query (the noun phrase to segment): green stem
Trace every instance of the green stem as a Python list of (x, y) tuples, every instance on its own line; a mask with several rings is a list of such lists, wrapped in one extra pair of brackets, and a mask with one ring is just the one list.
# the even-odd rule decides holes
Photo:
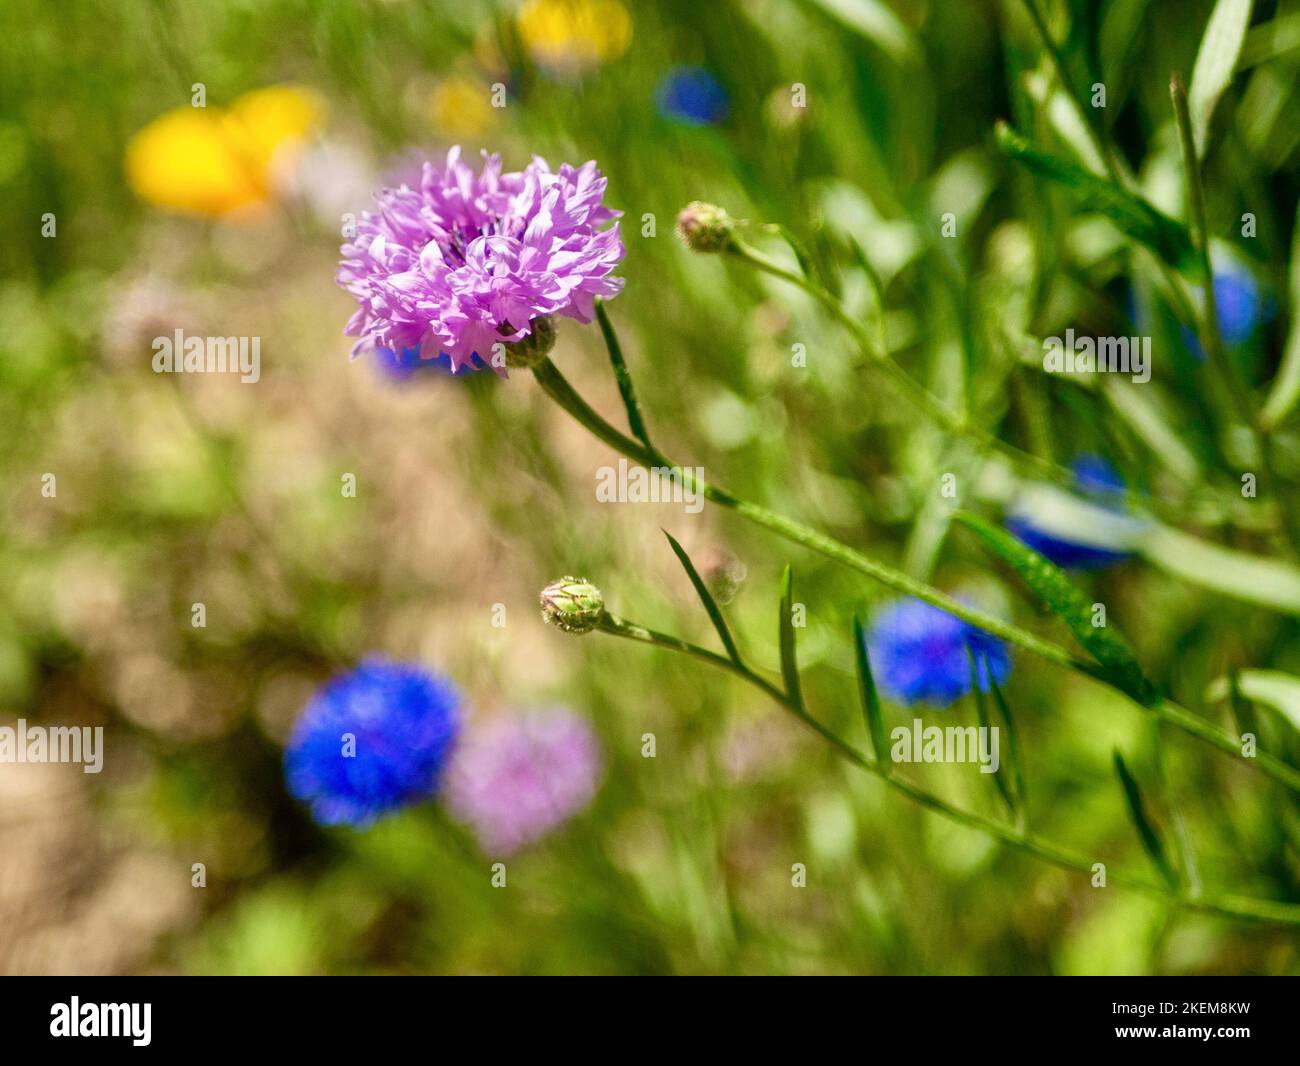
[[(537, 381), (550, 398), (598, 438), (620, 453), (646, 467), (666, 467), (676, 472), (684, 485), (784, 538), (826, 556), (877, 581), (900, 594), (915, 597), (1039, 657), (1103, 681), (1091, 664), (1074, 656), (1065, 648), (951, 597), (933, 587), (881, 563), (820, 532), (706, 482), (691, 470), (673, 463), (656, 448), (649, 448), (618, 430), (586, 403), (548, 357), (532, 369)], [(1234, 738), (1170, 701), (1145, 709), (1216, 748), (1240, 757), (1240, 746)], [(1261, 752), (1252, 761), (1262, 772), (1300, 794), (1300, 772)]]
[[(819, 734), (837, 754), (860, 769), (872, 774), (891, 788), (924, 807), (952, 821), (991, 836), (1012, 847), (1058, 867), (1092, 877), (1095, 860), (1069, 851), (1033, 833), (958, 807), (887, 770), (882, 752), (879, 760), (871, 758), (810, 715), (800, 703), (743, 664), (696, 645), (606, 614), (598, 628), (606, 633), (688, 655), (732, 673), (756, 687)], [(1234, 919), (1300, 925), (1300, 906), (1244, 897), (1226, 896), (1214, 897), (1190, 896), (1146, 880), (1108, 875), (1109, 882), (1166, 902), (1179, 909)]]
[(666, 458), (658, 449), (652, 449), (622, 433), (604, 419), (581, 398), (548, 357), (532, 371), (545, 392), (594, 435), (629, 458), (648, 466), (666, 467), (679, 472), (684, 486), (784, 537), (856, 569), (900, 593), (916, 597), (1013, 644), (1063, 666), (1086, 669), (1088, 665), (1074, 658), (1067, 650), (1003, 620), (965, 604), (916, 579), (880, 563), (830, 537), (761, 506), (735, 496), (720, 487), (707, 483), (689, 467), (682, 467)]

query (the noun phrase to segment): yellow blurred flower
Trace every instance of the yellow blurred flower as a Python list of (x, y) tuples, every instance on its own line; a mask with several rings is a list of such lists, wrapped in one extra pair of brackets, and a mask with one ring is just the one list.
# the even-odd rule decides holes
[(516, 17), (521, 38), (536, 62), (543, 66), (564, 72), (576, 72), (619, 57), (628, 49), (632, 33), (632, 21), (627, 7), (619, 0), (527, 0)]
[(138, 131), (126, 148), (125, 168), (128, 181), (138, 197), (162, 209), (207, 217), (219, 217), (256, 211), (270, 202), (281, 179), (295, 163), (305, 140), (320, 126), (325, 105), (318, 95), (295, 85), (279, 85), (253, 91), (239, 97), (229, 109), (181, 107), (160, 116)]
[(437, 131), (458, 138), (471, 138), (483, 133), (492, 125), (496, 116), (489, 99), (491, 89), (487, 84), (468, 76), (455, 75), (439, 83), (432, 92), (430, 99), (430, 114)]

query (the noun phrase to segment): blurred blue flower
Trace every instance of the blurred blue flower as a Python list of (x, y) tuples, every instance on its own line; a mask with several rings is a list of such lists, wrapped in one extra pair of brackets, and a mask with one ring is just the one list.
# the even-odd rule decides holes
[[(404, 381), (416, 376), (434, 372), (451, 377), (453, 373), (450, 357), (444, 353), (432, 359), (422, 359), (420, 347), (406, 347), (399, 356), (393, 349), (376, 347), (374, 351), (376, 364), (384, 378), (394, 381)], [(475, 369), (483, 369), (486, 365), (476, 353), (470, 358)]]
[(1071, 569), (1100, 568), (1121, 561), (1132, 554), (1133, 541), (1144, 526), (1123, 512), (1125, 482), (1113, 465), (1098, 455), (1084, 455), (1072, 464), (1074, 488), (1088, 500), (1085, 504), (1049, 488), (1023, 496), (1008, 512), (1006, 526), (1018, 539), (1060, 567)]
[(1221, 336), (1227, 344), (1237, 344), (1249, 339), (1261, 321), (1262, 303), (1258, 285), (1250, 274), (1243, 272), (1223, 272), (1215, 275), (1213, 287)]
[[(1273, 310), (1265, 300), (1255, 279), (1250, 273), (1238, 267), (1215, 273), (1213, 286), (1220, 336), (1225, 344), (1231, 346), (1243, 343), (1251, 338), (1259, 326), (1271, 316)], [(1190, 326), (1184, 325), (1181, 329), (1181, 335), (1189, 350), (1197, 360), (1203, 362), (1206, 356), (1196, 331)]]
[(1012, 665), (1003, 641), (938, 608), (915, 598), (890, 602), (876, 613), (866, 639), (873, 674), (883, 693), (906, 706), (924, 702), (945, 708), (972, 690), (970, 653), (972, 649), (977, 660), (980, 690), (989, 690), (989, 671), (999, 685), (1008, 677)]
[(657, 101), (660, 112), (665, 118), (696, 126), (712, 125), (722, 121), (727, 115), (729, 106), (727, 94), (716, 78), (706, 68), (691, 66), (680, 66), (669, 71), (660, 82), (657, 92)]
[(288, 791), (311, 807), (313, 817), (319, 824), (365, 827), (380, 816), (406, 804), (433, 796), (460, 724), (458, 692), (448, 680), (417, 666), (370, 658), (351, 671), (331, 681), (311, 701), (296, 724), (284, 756)]

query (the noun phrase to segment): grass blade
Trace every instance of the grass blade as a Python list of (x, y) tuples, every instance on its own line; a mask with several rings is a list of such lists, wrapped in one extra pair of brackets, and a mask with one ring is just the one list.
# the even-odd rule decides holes
[(1258, 724), (1251, 701), (1246, 697), (1241, 688), (1240, 670), (1233, 668), (1228, 675), (1228, 692), (1231, 710), (1238, 732), (1238, 736), (1242, 737), (1249, 733), (1258, 736)]
[(1147, 246), (1169, 265), (1186, 274), (1199, 276), (1202, 268), (1189, 234), (1183, 225), (1159, 211), (1145, 200), (1110, 180), (1093, 174), (1078, 165), (1036, 149), (1005, 123), (999, 123), (996, 129), (996, 139), (1003, 153), (1035, 174), (1063, 185), (1073, 192), (1081, 210), (1102, 214), (1127, 235)]
[(670, 534), (664, 531), (671, 547), (687, 574), (731, 660), (738, 665), (744, 665), (740, 654), (719, 606), (686, 553), (677, 540)]
[(787, 564), (783, 573), (779, 625), (779, 638), (781, 665), (786, 694), (799, 709), (804, 709), (797, 664), (792, 613), (793, 606), (792, 593), (792, 584), (793, 580), (791, 567)]
[(1188, 97), (1188, 103), (1197, 158), (1204, 158), (1209, 127), (1217, 103), (1232, 80), (1251, 17), (1253, 0), (1218, 0), (1211, 14), (1194, 63)]
[(1079, 642), (1100, 665), (1102, 675), (1146, 707), (1160, 703), (1159, 693), (1145, 676), (1134, 653), (1124, 638), (1111, 625), (1093, 626), (1093, 604), (1075, 587), (1062, 570), (1002, 529), (966, 512), (954, 512), (954, 520), (974, 533), (993, 554), (1011, 566), (1045, 607), (1065, 623)]
[(621, 346), (601, 299), (597, 297), (594, 302), (596, 316), (607, 348), (617, 384), (627, 415), (629, 427), (633, 435), (653, 453), (654, 449), (650, 441), (630, 374), (623, 356)]
[[(991, 726), (986, 695), (980, 684), (979, 661), (974, 646), (968, 641), (966, 647), (970, 669), (971, 682), (979, 726), (987, 734)], [(1010, 785), (1000, 768), (993, 775), (996, 786), (1013, 817), (1019, 819), (1019, 805)], [(992, 682), (992, 671), (986, 657), (985, 667)]]
[(1294, 222), (1290, 259), (1288, 289), (1288, 304), (1292, 316), (1279, 369), (1275, 377), (1261, 415), (1262, 420), (1268, 428), (1276, 427), (1289, 415), (1300, 396), (1300, 208)]
[(1128, 769), (1120, 753), (1117, 749), (1114, 753), (1114, 765), (1124, 791), (1130, 815), (1137, 831), (1144, 849), (1172, 890), (1178, 888), (1178, 878), (1169, 860), (1163, 842), (1148, 817), (1139, 785)]
[(1006, 735), (1010, 753), (1018, 816), (1022, 816), (1026, 795), (1025, 777), (1018, 739), (1009, 706), (992, 671), (992, 666), (986, 653), (985, 664), (991, 689)]
[(879, 696), (870, 665), (865, 635), (860, 617), (855, 615), (853, 623), (855, 657), (864, 719), (878, 764), (888, 773), (892, 767), (892, 761), (889, 756), (887, 738)]
[[(1240, 701), (1247, 706), (1257, 703), (1273, 709), (1295, 729), (1300, 732), (1300, 678), (1284, 672), (1271, 670), (1247, 669), (1233, 672), (1212, 682), (1207, 691), (1207, 699), (1215, 702), (1232, 697), (1234, 684)], [(1253, 723), (1255, 717), (1252, 712), (1250, 716)]]
[(1156, 524), (1150, 528), (1140, 544), (1140, 551), (1150, 562), (1185, 582), (1242, 601), (1259, 605), (1291, 615), (1300, 616), (1300, 569), (1282, 560), (1254, 554), (1202, 540), (1175, 528)]

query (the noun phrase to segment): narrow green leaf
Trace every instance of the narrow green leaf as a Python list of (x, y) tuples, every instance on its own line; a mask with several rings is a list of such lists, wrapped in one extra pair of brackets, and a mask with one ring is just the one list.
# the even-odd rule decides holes
[(771, 223), (763, 227), (769, 232), (779, 237), (791, 250), (795, 256), (802, 274), (806, 278), (824, 283), (825, 279), (821, 278), (809, 254), (802, 244), (791, 230), (782, 223)]
[(1147, 814), (1139, 785), (1128, 769), (1120, 753), (1117, 749), (1114, 753), (1114, 765), (1124, 791), (1130, 816), (1137, 830), (1144, 849), (1163, 877), (1172, 889), (1178, 889), (1178, 879), (1162, 842)]
[(1103, 394), (1112, 408), (1170, 471), (1186, 483), (1195, 484), (1201, 480), (1199, 462), (1193, 450), (1185, 443), (1184, 436), (1170, 424), (1162, 405), (1160, 393), (1155, 393), (1145, 384), (1139, 388), (1136, 383), (1118, 380), (1111, 376), (1105, 376), (1101, 382)]
[(1103, 13), (1099, 30), (1098, 53), (1101, 61), (1102, 79), (1107, 88), (1109, 107), (1118, 110), (1126, 95), (1126, 87), (1133, 82), (1141, 66), (1131, 61), (1134, 50), (1144, 43), (1143, 22), (1150, 0), (1113, 0)]
[[(991, 726), (986, 695), (980, 684), (979, 669), (979, 661), (975, 647), (968, 641), (966, 647), (969, 665), (973, 697), (975, 701), (978, 724), (987, 736)], [(1016, 797), (1000, 765), (998, 769), (993, 775), (995, 785), (1013, 817), (1019, 817), (1019, 809)], [(992, 681), (992, 674), (986, 658), (986, 668)]]
[(847, 28), (856, 32), (880, 49), (897, 63), (904, 66), (916, 65), (921, 60), (921, 50), (914, 34), (883, 0), (809, 0), (812, 6), (820, 8)]
[(649, 437), (635, 392), (632, 380), (624, 359), (621, 346), (601, 299), (597, 297), (594, 301), (596, 315), (608, 352), (617, 384), (627, 415), (629, 427), (634, 436), (650, 450), (654, 450)]
[(1279, 368), (1261, 414), (1261, 419), (1267, 427), (1276, 427), (1290, 414), (1300, 396), (1300, 209), (1298, 209), (1293, 229), (1289, 273), (1289, 299), (1287, 305), (1292, 316)]
[(1011, 761), (1018, 811), (1019, 815), (1026, 799), (1025, 775), (1017, 735), (1009, 706), (993, 673), (991, 664), (986, 651), (985, 656), (985, 664), (989, 679), (991, 691), (998, 709), (1007, 738)]
[(1209, 126), (1216, 105), (1233, 78), (1239, 56), (1251, 18), (1252, 0), (1218, 0), (1208, 22), (1196, 56), (1188, 96), (1188, 103), (1197, 158), (1204, 158)]
[(1295, 50), (1300, 50), (1300, 11), (1294, 11), (1288, 14), (1279, 15), (1250, 29), (1238, 59), (1237, 72), (1282, 57)]
[(687, 574), (731, 660), (738, 665), (743, 665), (742, 659), (719, 606), (686, 553), (677, 540), (668, 531), (663, 531), (669, 542), (671, 547)]
[(865, 635), (860, 617), (855, 615), (853, 623), (855, 657), (864, 719), (877, 761), (885, 773), (889, 773), (892, 767), (880, 700), (870, 665)]
[(1152, 563), (1184, 581), (1231, 598), (1267, 607), (1291, 615), (1300, 615), (1300, 569), (1284, 561), (1228, 548), (1201, 540), (1174, 528), (1153, 524), (1140, 543), (1141, 553)]
[(1248, 733), (1258, 735), (1257, 721), (1252, 704), (1242, 691), (1240, 673), (1239, 669), (1233, 668), (1228, 675), (1228, 694), (1233, 717), (1240, 737)]
[(1100, 177), (1075, 164), (1036, 149), (1005, 123), (1000, 122), (995, 129), (998, 146), (1010, 158), (1040, 176), (1062, 184), (1073, 192), (1081, 210), (1103, 214), (1124, 233), (1148, 247), (1161, 258), (1181, 272), (1194, 275), (1199, 274), (1201, 267), (1189, 234), (1183, 225), (1159, 211), (1144, 199), (1106, 178)]
[[(1243, 670), (1235, 673), (1237, 689), (1242, 699), (1271, 707), (1287, 720), (1292, 727), (1300, 732), (1300, 678), (1284, 672), (1268, 670)], [(1207, 689), (1207, 698), (1214, 703), (1232, 696), (1232, 675), (1214, 680)]]
[(1100, 665), (1102, 675), (1145, 706), (1153, 706), (1160, 702), (1159, 693), (1145, 676), (1132, 649), (1112, 625), (1093, 626), (1094, 606), (1071, 582), (1062, 570), (1002, 529), (966, 512), (954, 512), (954, 520), (974, 533), (993, 554), (1012, 567), (1043, 605), (1065, 623), (1079, 642)]
[(793, 609), (792, 588), (792, 568), (787, 564), (783, 573), (779, 625), (779, 641), (782, 673), (785, 685), (786, 694), (799, 709), (804, 708), (796, 657), (795, 642), (792, 613)]

